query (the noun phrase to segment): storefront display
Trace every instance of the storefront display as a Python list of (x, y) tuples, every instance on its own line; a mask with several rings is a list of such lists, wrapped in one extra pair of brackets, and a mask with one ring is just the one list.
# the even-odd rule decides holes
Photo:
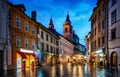
[(37, 62), (36, 63), (37, 60), (35, 59), (38, 59), (37, 55), (34, 53), (32, 52), (35, 52), (30, 50), (29, 52), (29, 50), (21, 49), (23, 51), (17, 51), (17, 68), (24, 68), (22, 69), (27, 68), (29, 68), (30, 66), (30, 68), (33, 67), (33, 64), (31, 67), (31, 64), (35, 63), (34, 64), (34, 66), (35, 66)]

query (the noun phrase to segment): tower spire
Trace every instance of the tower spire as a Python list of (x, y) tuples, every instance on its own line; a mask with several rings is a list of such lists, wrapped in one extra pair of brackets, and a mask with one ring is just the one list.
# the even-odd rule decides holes
[(49, 25), (53, 25), (52, 16), (51, 16)]
[(71, 25), (71, 22), (69, 16), (69, 12), (68, 10), (65, 22), (66, 25)]
[(69, 10), (67, 13), (66, 21), (70, 21), (69, 16)]
[(49, 28), (54, 28), (53, 21), (52, 22), (52, 17), (51, 15), (49, 26)]

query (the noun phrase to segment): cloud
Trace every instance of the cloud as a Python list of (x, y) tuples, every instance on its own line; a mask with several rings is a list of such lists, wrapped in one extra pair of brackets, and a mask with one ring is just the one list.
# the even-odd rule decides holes
[[(73, 28), (78, 36), (79, 36), (80, 39), (84, 39), (84, 38), (90, 30), (90, 22), (88, 21), (92, 12), (93, 7), (96, 5), (96, 1), (98, 0), (7, 0), (13, 3), (14, 4), (19, 4), (23, 3), (25, 6), (27, 10), (26, 13), (30, 16), (31, 16), (31, 12), (32, 10), (36, 10), (37, 12), (37, 21), (41, 23), (47, 27), (48, 27), (49, 21), (51, 16), (52, 16), (54, 25), (57, 31), (62, 34), (63, 32), (63, 25), (65, 21), (67, 13), (68, 10), (69, 12), (70, 17), (72, 24)], [(84, 43), (80, 41), (83, 45)]]

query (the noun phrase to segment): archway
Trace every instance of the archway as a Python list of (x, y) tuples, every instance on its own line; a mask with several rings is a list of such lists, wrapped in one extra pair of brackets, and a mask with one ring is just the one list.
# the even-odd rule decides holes
[(111, 67), (117, 67), (117, 53), (116, 52), (112, 52), (111, 57)]

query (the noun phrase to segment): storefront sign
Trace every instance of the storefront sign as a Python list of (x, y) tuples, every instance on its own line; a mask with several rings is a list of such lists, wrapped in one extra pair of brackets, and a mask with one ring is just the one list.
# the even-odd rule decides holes
[(96, 54), (101, 53), (103, 53), (102, 49), (99, 50), (98, 51), (97, 49)]
[(94, 56), (105, 56), (103, 52), (103, 49), (100, 49), (96, 51), (96, 55)]
[(34, 51), (30, 50), (23, 49), (21, 47), (20, 52), (30, 53), (34, 53), (32, 52)]

